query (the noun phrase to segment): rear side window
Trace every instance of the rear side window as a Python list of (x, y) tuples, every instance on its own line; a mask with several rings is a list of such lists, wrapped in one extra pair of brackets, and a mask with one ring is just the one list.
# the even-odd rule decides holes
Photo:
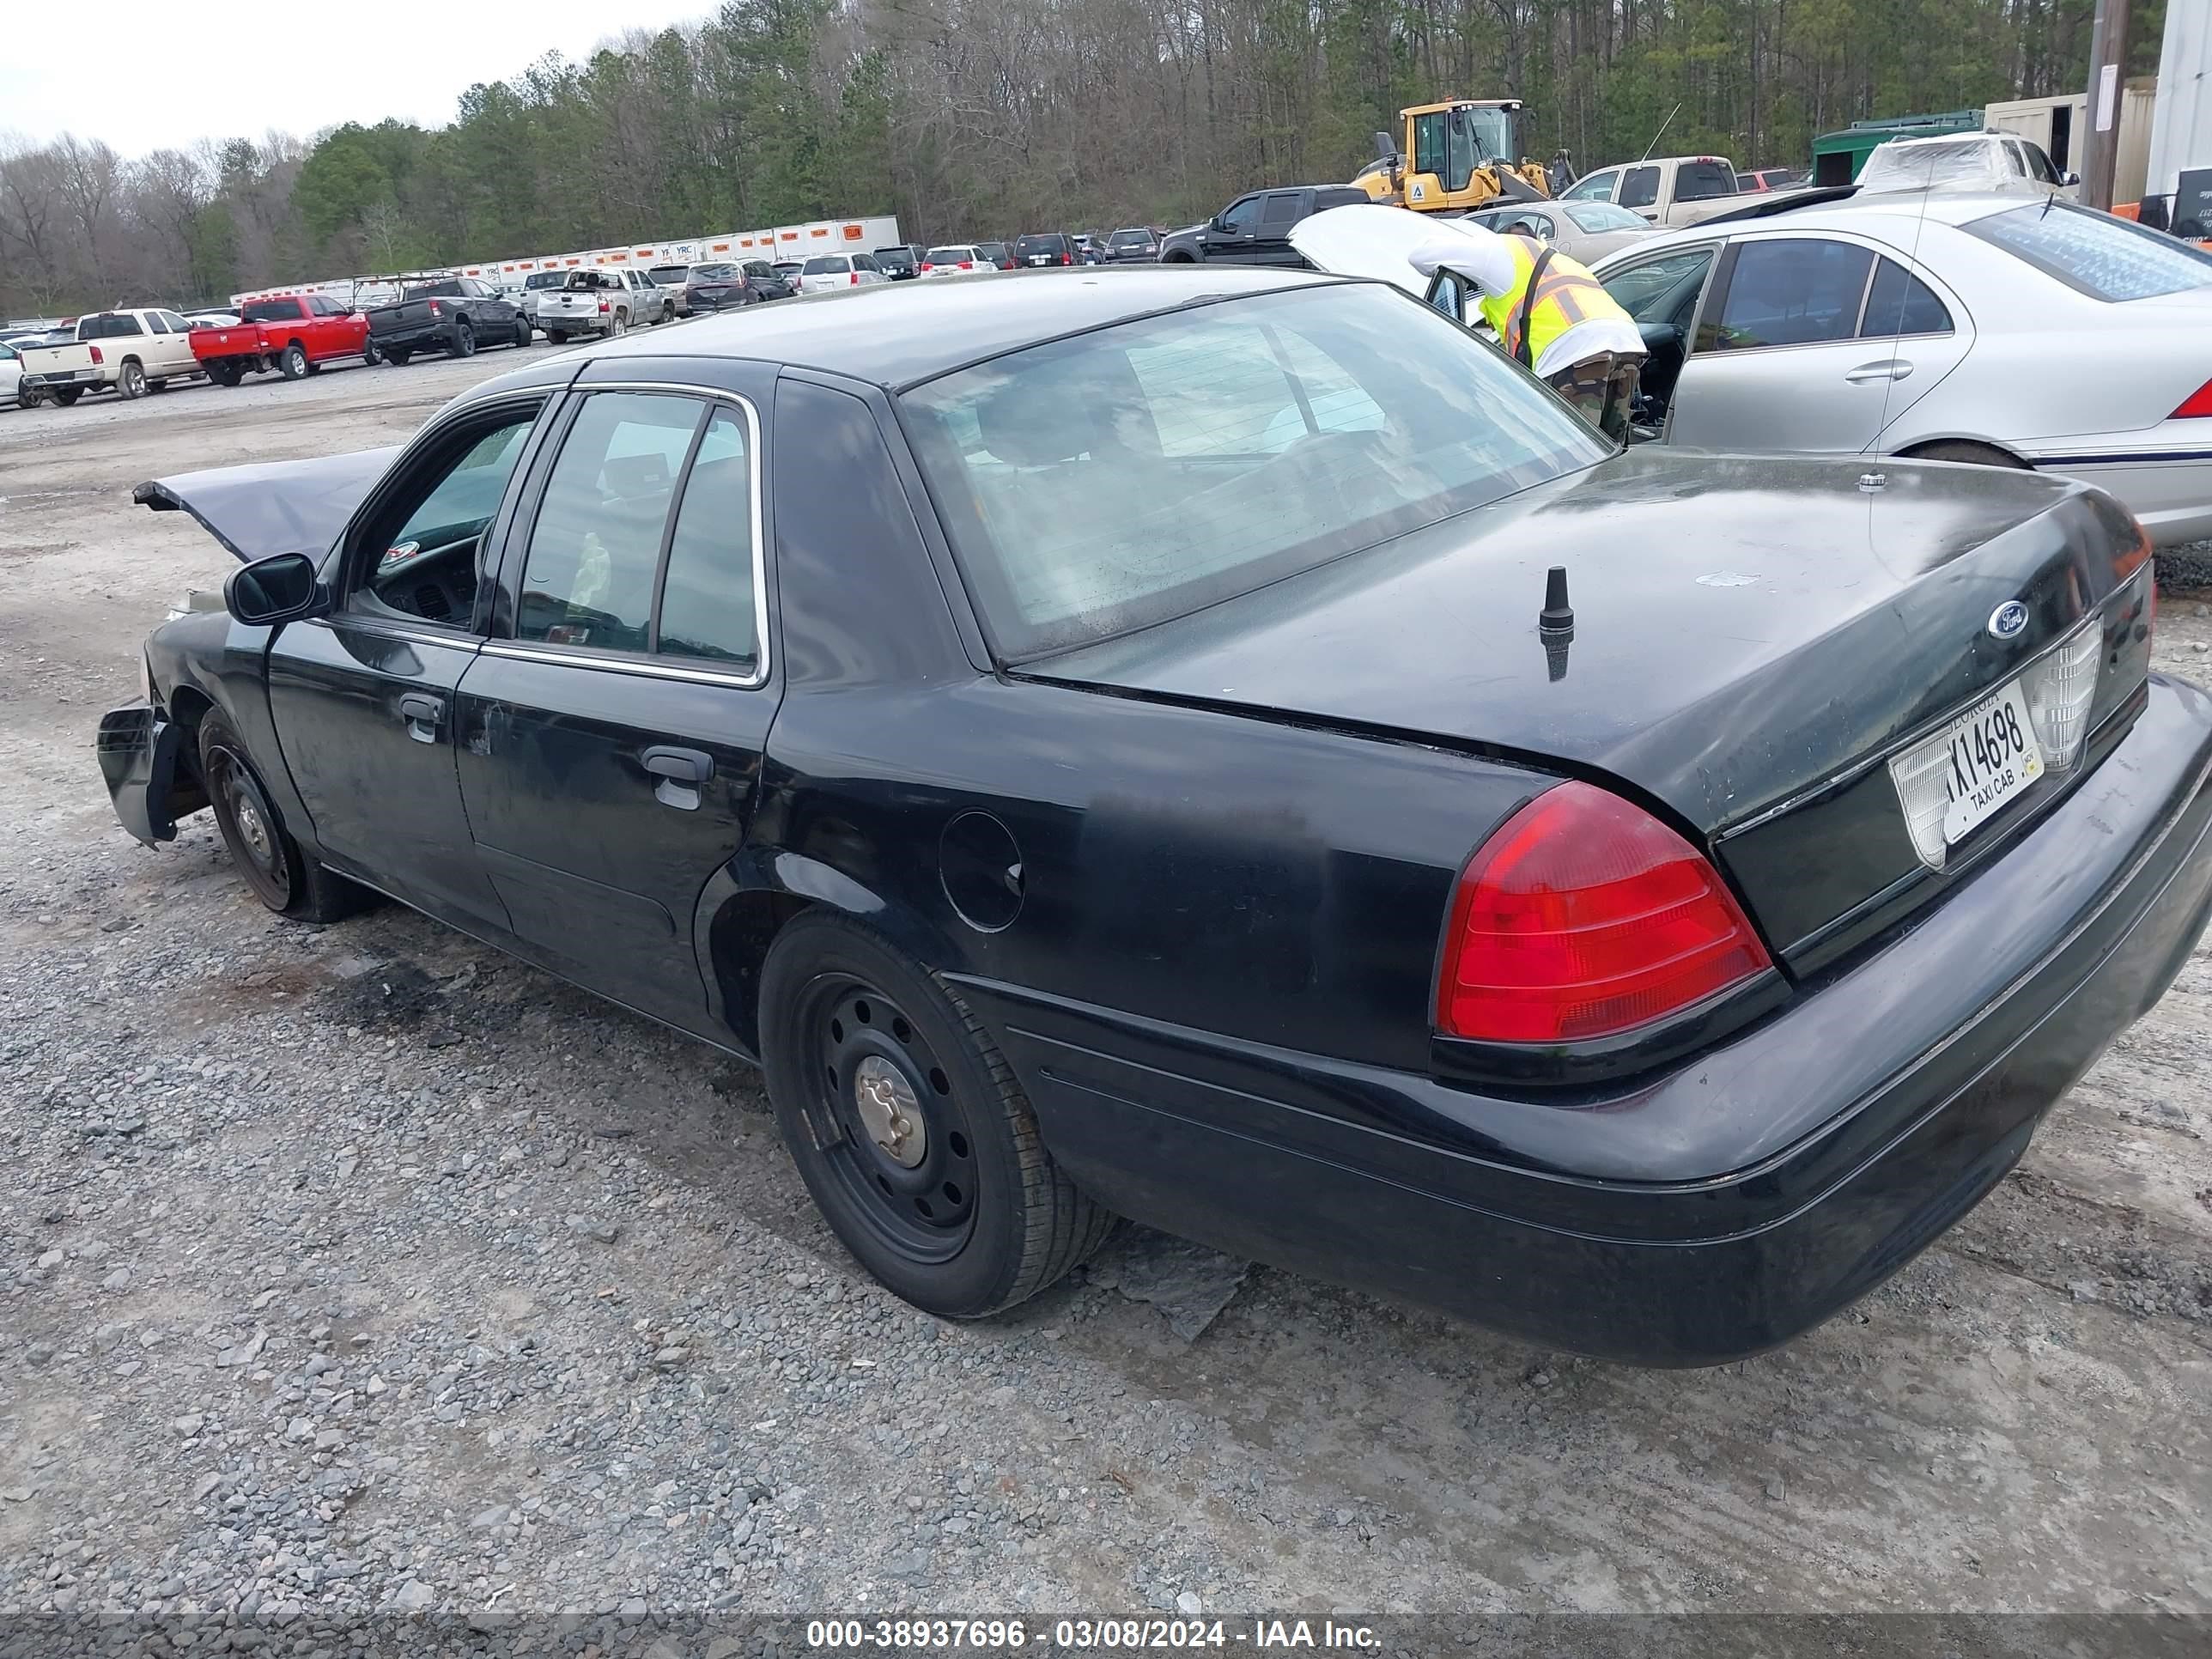
[(1717, 320), (1708, 307), (1708, 319), (1700, 328), (1697, 348), (1700, 351), (1737, 350), (1848, 340), (1856, 335), (1874, 255), (1863, 246), (1823, 239), (1796, 238), (1747, 241), (1735, 248), (1732, 272), (1726, 275)]
[(696, 398), (611, 392), (589, 397), (572, 424), (551, 473), (529, 538), (515, 632), (520, 639), (628, 651), (647, 650), (662, 539), (677, 483), (705, 410)]
[(750, 445), (742, 416), (727, 409), (716, 409), (702, 437), (686, 482), (671, 538), (659, 610), (658, 651), (750, 668), (758, 659)]
[(1656, 204), (1660, 168), (1648, 166), (1628, 169), (1623, 178), (1618, 204), (1627, 208), (1642, 208)]
[(1952, 319), (1942, 301), (1925, 284), (1890, 258), (1880, 259), (1860, 331), (1862, 338), (1948, 334), (1954, 331)]
[(1285, 227), (1300, 218), (1301, 194), (1297, 191), (1271, 192), (1266, 198), (1261, 220), (1262, 226)]
[(2212, 258), (2184, 243), (2111, 216), (2059, 203), (2039, 201), (1983, 218), (1966, 227), (1968, 232), (2012, 253), (2058, 281), (2090, 297), (2109, 302), (2119, 302), (2212, 286)]
[(1703, 160), (1681, 163), (1677, 171), (1675, 200), (1685, 202), (1705, 200), (1739, 193), (1737, 181), (1727, 164), (1717, 161)]

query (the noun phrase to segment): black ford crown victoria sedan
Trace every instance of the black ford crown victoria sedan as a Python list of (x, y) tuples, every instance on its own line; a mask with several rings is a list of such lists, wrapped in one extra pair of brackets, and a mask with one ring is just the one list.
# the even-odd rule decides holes
[(442, 410), (404, 450), (169, 478), (139, 496), (194, 514), (241, 559), (222, 611), (173, 619), (148, 645), (149, 700), (105, 717), (100, 756), (125, 826), (149, 842), (204, 805), (265, 904), (320, 918), (380, 892), (763, 1066), (809, 1189), (854, 1255), (912, 1303), (951, 1316), (988, 1314), (1051, 1284), (1124, 1214), (1297, 1270), (1407, 1296), (1555, 1345), (1651, 1364), (1708, 1363), (1785, 1340), (1877, 1284), (1968, 1209), (2020, 1156), (2042, 1113), (2174, 975), (2212, 904), (2212, 699), (2148, 673), (2152, 576), (2140, 531), (2109, 498), (2057, 480), (1954, 466), (1613, 453), (1544, 389), (1450, 322), (1388, 288), (1301, 274), (1167, 269), (862, 292), (570, 353), (489, 380)]

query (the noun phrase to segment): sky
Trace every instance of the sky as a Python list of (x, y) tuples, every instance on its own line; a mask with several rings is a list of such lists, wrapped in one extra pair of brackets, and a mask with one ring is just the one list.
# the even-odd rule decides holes
[[(242, 9), (179, 7), (171, 0), (108, 0), (99, 7), (97, 31), (109, 48), (87, 40), (55, 51), (10, 50), (0, 62), (0, 136), (46, 143), (65, 131), (106, 141), (127, 158), (161, 147), (186, 148), (201, 137), (258, 137), (271, 127), (302, 137), (349, 120), (368, 125), (391, 116), (431, 126), (451, 120), (459, 94), (472, 83), (511, 78), (549, 49), (580, 60), (603, 41), (629, 31), (697, 20), (714, 10), (714, 0), (477, 0), (459, 4), (399, 4), (368, 9), (301, 0)], [(408, 42), (405, 51), (380, 52), (373, 42)]]

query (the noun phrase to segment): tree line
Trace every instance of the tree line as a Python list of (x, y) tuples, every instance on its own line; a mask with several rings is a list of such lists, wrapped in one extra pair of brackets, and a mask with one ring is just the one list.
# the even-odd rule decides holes
[[(839, 216), (896, 213), (906, 234), (921, 241), (1194, 220), (1256, 185), (1347, 179), (1403, 105), (1451, 96), (1523, 98), (1527, 146), (1541, 159), (1563, 150), (1580, 171), (1640, 154), (1663, 129), (1661, 153), (1717, 152), (1745, 166), (1805, 164), (1813, 136), (1857, 119), (2074, 91), (2086, 83), (2094, 0), (732, 0), (696, 25), (630, 35), (578, 64), (551, 55), (465, 94), (447, 125), (348, 125), (305, 140), (282, 133), (208, 141), (128, 160), (99, 140), (0, 141), (0, 314), (46, 314), (107, 304), (205, 302), (247, 286), (546, 252)], [(2154, 70), (2164, 0), (2136, 0), (2132, 72)]]

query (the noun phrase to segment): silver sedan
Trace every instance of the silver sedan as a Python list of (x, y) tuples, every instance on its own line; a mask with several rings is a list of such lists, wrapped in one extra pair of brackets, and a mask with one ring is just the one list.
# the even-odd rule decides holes
[(1524, 228), (1538, 240), (1555, 246), (1563, 253), (1589, 266), (1620, 250), (1644, 246), (1660, 234), (1637, 212), (1609, 203), (1591, 201), (1519, 203), (1480, 210), (1468, 215), (1470, 222), (1502, 234)]
[(2063, 202), (2002, 195), (1915, 192), (1823, 201), (1656, 236), (1601, 260), (1595, 274), (1642, 325), (1652, 353), (1643, 380), (1662, 441), (1704, 449), (1905, 455), (2047, 471), (2104, 487), (2132, 510), (2161, 546), (2212, 536), (2212, 256), (2150, 230)]

